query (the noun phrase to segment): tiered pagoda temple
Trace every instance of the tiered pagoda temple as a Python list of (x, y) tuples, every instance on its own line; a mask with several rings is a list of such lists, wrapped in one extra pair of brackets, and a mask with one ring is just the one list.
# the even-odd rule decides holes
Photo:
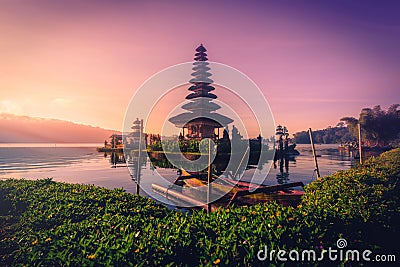
[(214, 94), (210, 92), (216, 89), (210, 85), (214, 82), (210, 77), (212, 74), (208, 72), (210, 70), (209, 65), (205, 47), (201, 44), (196, 50), (193, 66), (193, 73), (190, 75), (195, 76), (189, 82), (193, 85), (187, 90), (192, 91), (186, 98), (190, 102), (182, 106), (182, 109), (189, 111), (170, 118), (169, 121), (177, 127), (182, 128), (181, 139), (192, 140), (200, 140), (204, 138), (210, 138), (214, 140), (219, 139), (219, 129), (225, 127), (234, 120), (227, 117), (214, 112), (222, 107), (212, 101), (218, 97)]

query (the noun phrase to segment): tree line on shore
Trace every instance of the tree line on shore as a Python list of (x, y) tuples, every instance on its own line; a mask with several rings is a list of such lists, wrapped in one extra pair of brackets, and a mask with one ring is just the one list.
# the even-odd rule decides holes
[[(314, 143), (321, 144), (344, 143), (352, 142), (356, 141), (355, 137), (351, 134), (348, 127), (344, 127), (344, 123), (334, 127), (329, 127), (325, 129), (313, 131), (313, 139)], [(295, 143), (302, 144), (309, 144), (310, 140), (308, 131), (302, 131), (294, 134), (294, 139)]]
[[(313, 140), (315, 143), (324, 144), (341, 143), (356, 142), (358, 139), (358, 124), (361, 125), (362, 144), (371, 147), (381, 147), (390, 146), (397, 147), (400, 142), (400, 115), (399, 104), (393, 104), (386, 110), (382, 109), (380, 105), (377, 105), (372, 108), (363, 108), (361, 111), (358, 119), (351, 117), (345, 117), (341, 118), (339, 123), (335, 127), (331, 127), (321, 130), (313, 131)], [(307, 144), (311, 142), (307, 131), (302, 131), (294, 134), (294, 142), (301, 144)]]

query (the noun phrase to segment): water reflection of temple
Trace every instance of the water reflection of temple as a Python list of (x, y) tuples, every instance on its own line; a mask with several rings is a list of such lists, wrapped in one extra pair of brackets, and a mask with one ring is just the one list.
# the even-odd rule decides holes
[(278, 160), (274, 160), (274, 167), (276, 170), (277, 166), (277, 162), (279, 165), (279, 173), (276, 174), (277, 183), (280, 184), (284, 184), (289, 182), (289, 161), (291, 161), (295, 162), (295, 158), (293, 157), (283, 157)]
[[(216, 157), (212, 163), (212, 169), (214, 174), (219, 175), (223, 173), (236, 180), (249, 168), (255, 168), (262, 169), (262, 166), (271, 160), (273, 151), (268, 151), (261, 156), (253, 153), (249, 155), (249, 161), (238, 162), (237, 164), (233, 164), (233, 169), (227, 169), (229, 160), (230, 160), (230, 155), (225, 154), (221, 154)], [(148, 156), (151, 162), (150, 166), (154, 166), (160, 168), (176, 168), (168, 159), (164, 153), (156, 152), (149, 152)], [(189, 169), (196, 169), (194, 162), (192, 167), (189, 162), (185, 162), (185, 166)], [(193, 157), (195, 160), (198, 156), (188, 154), (187, 158)]]
[(147, 157), (146, 153), (139, 153), (139, 151), (130, 151), (130, 152), (127, 156), (126, 162), (130, 171), (132, 180), (139, 184), (140, 184), (140, 180), (142, 175), (142, 169), (146, 167), (147, 163)]
[(105, 158), (110, 157), (110, 163), (112, 168), (120, 167), (126, 167), (125, 163), (126, 163), (125, 157), (123, 153), (121, 152), (105, 152), (104, 155)]

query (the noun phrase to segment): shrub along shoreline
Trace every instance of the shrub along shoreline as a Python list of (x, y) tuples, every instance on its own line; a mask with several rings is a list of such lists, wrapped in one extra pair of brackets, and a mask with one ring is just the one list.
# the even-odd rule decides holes
[[(121, 189), (112, 190), (89, 185), (58, 183), (50, 179), (34, 180), (20, 180), (12, 179), (0, 181), (0, 266), (16, 265), (53, 266), (65, 265), (88, 266), (110, 265), (121, 266), (167, 266), (186, 265), (253, 266), (270, 264), (269, 257), (265, 262), (257, 259), (257, 252), (266, 246), (269, 250), (315, 249), (317, 253), (329, 247), (336, 248), (336, 241), (340, 238), (346, 239), (348, 249), (370, 249), (375, 254), (398, 254), (400, 215), (399, 198), (400, 148), (370, 159), (362, 165), (318, 180), (305, 187), (305, 194), (300, 205), (296, 208), (282, 206), (275, 203), (258, 204), (253, 206), (224, 209), (208, 214), (203, 211), (194, 211), (189, 214), (174, 210), (170, 210), (150, 199), (126, 193)], [(275, 258), (272, 263), (278, 265), (283, 264)]]

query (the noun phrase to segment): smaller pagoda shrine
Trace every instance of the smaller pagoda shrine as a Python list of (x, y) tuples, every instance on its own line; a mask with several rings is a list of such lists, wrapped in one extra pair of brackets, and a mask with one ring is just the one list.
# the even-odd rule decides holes
[(126, 143), (131, 146), (139, 144), (141, 133), (143, 138), (142, 141), (144, 139), (143, 128), (143, 120), (144, 119), (140, 120), (137, 118), (133, 123), (132, 127), (131, 128), (132, 130), (127, 137)]
[(189, 102), (183, 105), (182, 109), (189, 111), (170, 118), (169, 121), (177, 127), (182, 128), (180, 139), (191, 140), (200, 140), (204, 138), (210, 138), (214, 140), (219, 139), (219, 129), (225, 127), (234, 120), (215, 112), (222, 107), (212, 101), (218, 97), (214, 94), (210, 92), (216, 89), (211, 85), (214, 81), (210, 77), (212, 74), (208, 72), (210, 69), (207, 56), (205, 47), (201, 44), (196, 50), (193, 66), (193, 72), (191, 75), (194, 77), (189, 81), (192, 85), (188, 90), (192, 92), (185, 98), (191, 102)]

